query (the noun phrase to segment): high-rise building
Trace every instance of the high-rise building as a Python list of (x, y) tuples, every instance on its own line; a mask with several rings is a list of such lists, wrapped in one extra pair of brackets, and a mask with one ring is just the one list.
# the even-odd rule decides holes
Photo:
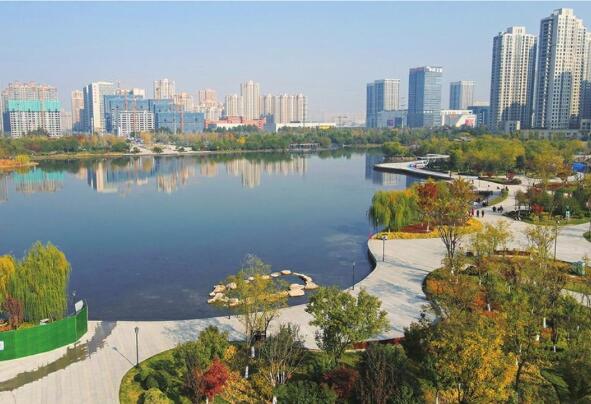
[(75, 90), (71, 92), (71, 105), (72, 127), (72, 131), (78, 132), (83, 130), (82, 121), (83, 123), (84, 102), (84, 98), (83, 91), (79, 90)]
[(198, 91), (198, 99), (199, 105), (216, 105), (218, 104), (216, 91), (212, 89), (202, 89)]
[(423, 127), (432, 127), (437, 126), (440, 122), (441, 98), (441, 87), (443, 68), (436, 66), (425, 66), (423, 67), (411, 68), (409, 74), (408, 111), (408, 126), (412, 128)]
[(295, 96), (294, 101), (294, 120), (297, 122), (304, 122), (304, 123), (308, 121), (307, 112), (308, 114), (308, 106), (307, 97), (300, 93)]
[(500, 32), (493, 40), (491, 76), (489, 128), (496, 130), (508, 131), (521, 128), (530, 128), (532, 123), (536, 46), (536, 39), (534, 35), (526, 33), (525, 27), (508, 27), (505, 32)]
[(177, 94), (173, 95), (174, 103), (177, 105), (181, 106), (182, 109), (187, 112), (193, 112), (195, 108), (194, 107), (194, 102), (193, 97), (190, 93), (182, 92)]
[(2, 92), (1, 98), (2, 102), (3, 131), (8, 133), (12, 136), (21, 136), (28, 133), (41, 130), (46, 132), (53, 136), (58, 136), (62, 134), (61, 119), (61, 106), (57, 94), (57, 89), (52, 86), (41, 84), (37, 84), (33, 82), (28, 83), (12, 82)]
[(535, 127), (549, 129), (565, 129), (579, 126), (581, 87), (585, 65), (585, 44), (586, 30), (581, 19), (576, 17), (572, 9), (563, 8), (555, 10), (549, 17), (541, 19), (538, 49), (538, 61), (535, 108)]
[(93, 82), (86, 86), (83, 91), (84, 97), (84, 111), (83, 116), (84, 120), (83, 124), (85, 132), (104, 134), (107, 129), (105, 121), (105, 102), (104, 97), (110, 95), (115, 95), (116, 90), (115, 83), (103, 81)]
[(369, 128), (377, 128), (377, 114), (382, 111), (391, 111), (400, 109), (399, 103), (400, 79), (381, 79), (367, 84), (366, 93), (366, 126)]
[(580, 115), (581, 121), (586, 120), (584, 121), (591, 122), (591, 32), (587, 32), (585, 38), (584, 68), (583, 77), (581, 85), (581, 96)]
[(465, 110), (468, 106), (473, 104), (474, 98), (474, 89), (475, 85), (473, 81), (460, 80), (462, 81), (450, 82), (450, 91), (449, 110)]
[(261, 115), (265, 117), (272, 116), (275, 114), (275, 96), (271, 94), (266, 94), (268, 95), (260, 96), (260, 107)]
[(261, 114), (259, 109), (260, 87), (259, 83), (250, 80), (246, 82), (241, 84), (241, 95), (243, 102), (244, 113), (243, 117), (248, 120), (259, 119)]
[(227, 117), (240, 117), (244, 116), (244, 105), (242, 96), (236, 94), (232, 94), (234, 95), (229, 95), (225, 97), (224, 110), (224, 115)]
[(72, 114), (70, 111), (66, 111), (62, 110), (61, 113), (61, 130), (62, 134), (71, 134), (73, 130), (73, 127)]
[(476, 127), (489, 127), (490, 123), (490, 107), (488, 103), (478, 101), (474, 101), (473, 105), (468, 106), (468, 110), (472, 111), (472, 112), (476, 117)]
[(176, 93), (175, 86), (175, 81), (164, 78), (165, 79), (155, 80), (153, 86), (154, 99), (172, 99)]

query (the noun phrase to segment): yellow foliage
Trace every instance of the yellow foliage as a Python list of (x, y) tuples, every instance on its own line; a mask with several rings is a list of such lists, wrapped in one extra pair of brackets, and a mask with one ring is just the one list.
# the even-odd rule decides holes
[(237, 348), (233, 345), (230, 345), (225, 351), (223, 355), (223, 361), (226, 362), (231, 362), (235, 356), (237, 352)]
[[(373, 239), (382, 239), (385, 235), (388, 240), (401, 239), (418, 239), (435, 238), (439, 237), (439, 233), (435, 227), (429, 232), (422, 232), (418, 233), (404, 232), (403, 231), (397, 232), (379, 232), (372, 236)], [(463, 226), (462, 229), (463, 233), (466, 234), (474, 233), (480, 231), (483, 227), (482, 223), (474, 218), (470, 218), (466, 226)]]
[(245, 379), (236, 371), (230, 372), (223, 391), (219, 397), (229, 403), (257, 403), (261, 402), (255, 391), (249, 382)]
[(8, 255), (0, 256), (0, 304), (6, 297), (8, 284), (11, 278), (15, 272), (15, 261), (13, 257)]

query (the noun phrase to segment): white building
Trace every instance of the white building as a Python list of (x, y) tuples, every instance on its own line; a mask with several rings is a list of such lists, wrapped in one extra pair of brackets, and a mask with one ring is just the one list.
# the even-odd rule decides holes
[(145, 131), (151, 131), (155, 129), (154, 114), (152, 111), (142, 110), (118, 110), (113, 115), (113, 126), (118, 136), (124, 136), (126, 137), (133, 133), (139, 133)]
[(212, 89), (202, 89), (198, 91), (198, 99), (199, 105), (209, 105), (218, 104), (216, 91)]
[(183, 92), (176, 94), (173, 96), (174, 104), (181, 106), (182, 110), (186, 112), (193, 112), (195, 108), (194, 104), (194, 100), (192, 95), (186, 92)]
[(581, 87), (585, 65), (585, 44), (586, 30), (581, 19), (576, 17), (572, 9), (562, 8), (555, 11), (548, 17), (541, 20), (538, 50), (538, 60), (535, 107), (535, 127), (550, 129), (567, 129), (579, 126)]
[(491, 129), (504, 130), (508, 126), (513, 127), (517, 125), (526, 128), (530, 127), (532, 119), (535, 70), (536, 40), (535, 35), (527, 34), (524, 27), (511, 27), (494, 37), (493, 44), (491, 76), (490, 109), (489, 121)]
[(243, 98), (236, 94), (232, 94), (234, 95), (229, 95), (225, 97), (224, 108), (224, 116), (229, 117), (244, 117), (244, 107)]
[(83, 116), (84, 120), (83, 124), (84, 130), (90, 133), (97, 133), (101, 134), (106, 132), (104, 95), (115, 95), (116, 89), (114, 83), (103, 81), (93, 82), (86, 86), (83, 91), (84, 97), (84, 112)]
[(477, 116), (473, 114), (471, 110), (440, 110), (440, 117), (441, 121), (440, 126), (457, 127), (476, 127)]
[(155, 80), (153, 84), (153, 89), (154, 99), (172, 99), (176, 93), (175, 85), (175, 81), (164, 78), (165, 79)]
[(460, 80), (462, 81), (450, 82), (450, 95), (449, 106), (450, 110), (456, 110), (467, 109), (468, 106), (473, 105), (474, 97), (474, 89), (475, 85), (474, 81)]
[(259, 106), (260, 100), (260, 84), (250, 80), (246, 82), (241, 84), (241, 95), (243, 102), (243, 109), (244, 111), (242, 116), (248, 120), (260, 119), (261, 114)]
[(276, 103), (275, 96), (271, 94), (267, 94), (263, 96), (260, 96), (260, 109), (262, 116), (266, 117), (275, 115), (275, 105)]
[(273, 118), (276, 123), (305, 122), (307, 121), (307, 109), (308, 105), (306, 96), (302, 94), (293, 95), (287, 94), (282, 94), (275, 97), (275, 104)]

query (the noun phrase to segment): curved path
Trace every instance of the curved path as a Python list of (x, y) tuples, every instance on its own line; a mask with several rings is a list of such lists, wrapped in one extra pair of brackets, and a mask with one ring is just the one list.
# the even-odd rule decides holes
[[(196, 338), (201, 330), (208, 325), (215, 325), (228, 330), (235, 339), (241, 338), (240, 325), (235, 318), (218, 317), (209, 319), (176, 321), (140, 322), (121, 321), (113, 322), (90, 321), (88, 334), (77, 345), (29, 357), (0, 363), (0, 403), (118, 403), (119, 384), (122, 377), (135, 364), (135, 326), (139, 327), (139, 357), (140, 361), (164, 350), (174, 347), (177, 343)], [(363, 288), (380, 298), (390, 320), (391, 328), (379, 337), (386, 338), (401, 336), (405, 327), (417, 319), (427, 302), (422, 291), (422, 281), (428, 273), (439, 266), (445, 250), (440, 240), (436, 238), (416, 240), (391, 240), (385, 242), (385, 256), (382, 256), (383, 241), (377, 240), (368, 241), (369, 252), (376, 258), (376, 268), (364, 279), (355, 285), (352, 294)], [(563, 227), (558, 239), (557, 256), (565, 260), (579, 260), (586, 253), (591, 253), (591, 244), (582, 237), (589, 225)], [(279, 320), (273, 323), (290, 321), (299, 324), (309, 347), (315, 347), (314, 338), (315, 328), (308, 325), (310, 317), (304, 310), (306, 305), (298, 305), (282, 310)], [(511, 221), (511, 229), (515, 235), (514, 245), (523, 247), (527, 241), (523, 233), (528, 224)], [(490, 208), (485, 208), (484, 221), (509, 220), (495, 213)], [(497, 192), (497, 184), (476, 180), (474, 185)], [(503, 203), (507, 209), (513, 206), (513, 193), (524, 186), (511, 186), (509, 199)]]

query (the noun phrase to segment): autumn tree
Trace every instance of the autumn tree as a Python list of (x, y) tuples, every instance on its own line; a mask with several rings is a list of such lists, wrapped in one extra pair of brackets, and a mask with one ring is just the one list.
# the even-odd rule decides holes
[(417, 203), (421, 217), (422, 221), (427, 224), (427, 232), (431, 231), (430, 230), (430, 224), (432, 223), (435, 206), (438, 194), (438, 186), (433, 180), (429, 179), (428, 181), (416, 186), (415, 188), (417, 196)]
[(479, 402), (503, 402), (508, 400), (512, 393), (511, 384), (514, 379), (515, 367), (515, 360), (513, 356), (504, 352), (503, 347), (503, 331), (491, 321), (479, 315), (466, 314), (465, 316), (449, 318), (439, 324), (438, 337), (431, 342), (431, 347), (435, 360), (437, 372), (444, 378), (446, 387), (441, 394), (447, 401), (461, 404)]
[(259, 349), (259, 356), (261, 364), (260, 371), (268, 383), (274, 388), (278, 385), (283, 384), (291, 377), (293, 373), (301, 364), (305, 351), (302, 337), (300, 334), (298, 325), (289, 324), (281, 324), (277, 333), (267, 338), (262, 344)]
[[(236, 303), (230, 307), (238, 314), (240, 320), (244, 326), (247, 345), (251, 346), (257, 335), (266, 335), (270, 323), (277, 315), (279, 310), (287, 305), (287, 296), (284, 292), (284, 283), (270, 277), (270, 266), (254, 255), (248, 255), (244, 261), (242, 269), (237, 274), (227, 278), (226, 285), (233, 285), (226, 292), (226, 298)], [(224, 307), (225, 302), (218, 303)]]
[(8, 290), (9, 284), (11, 280), (15, 273), (16, 269), (15, 261), (13, 257), (8, 255), (0, 256), (0, 305), (8, 295)]
[(377, 297), (371, 295), (362, 289), (356, 297), (335, 287), (323, 287), (311, 298), (306, 308), (306, 312), (312, 315), (313, 319), (310, 324), (320, 329), (316, 334), (316, 340), (320, 348), (330, 354), (335, 364), (339, 361), (346, 348), (355, 342), (366, 340), (386, 330), (389, 325), (386, 312), (380, 309), (381, 303)]
[(435, 202), (433, 212), (433, 217), (437, 226), (440, 237), (446, 248), (446, 265), (453, 273), (456, 266), (456, 253), (465, 234), (465, 226), (470, 218), (470, 211), (472, 203), (474, 199), (474, 193), (469, 182), (462, 179), (456, 179), (440, 189)]
[(218, 359), (214, 359), (209, 367), (201, 376), (199, 382), (199, 390), (202, 395), (206, 397), (206, 402), (208, 402), (223, 391), (224, 387), (229, 376), (228, 368)]

